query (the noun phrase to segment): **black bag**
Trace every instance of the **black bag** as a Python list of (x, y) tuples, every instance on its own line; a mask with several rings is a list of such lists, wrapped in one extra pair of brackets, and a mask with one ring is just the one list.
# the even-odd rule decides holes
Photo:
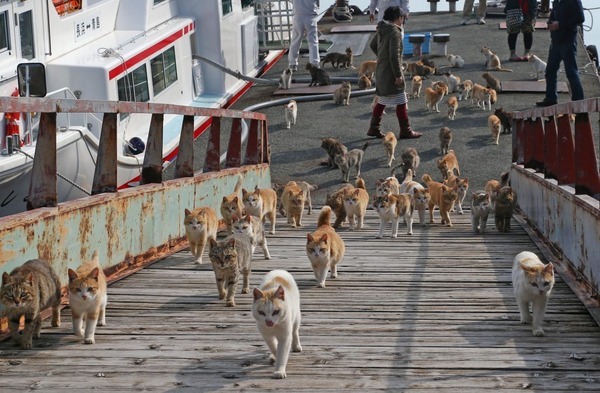
[(510, 30), (514, 30), (519, 29), (523, 26), (524, 22), (524, 16), (523, 12), (521, 8), (511, 9), (506, 11), (506, 18), (507, 28)]

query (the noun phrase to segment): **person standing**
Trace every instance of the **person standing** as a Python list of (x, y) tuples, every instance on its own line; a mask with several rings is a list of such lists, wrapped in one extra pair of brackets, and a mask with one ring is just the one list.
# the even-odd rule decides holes
[(378, 9), (377, 18), (377, 23), (382, 21), (385, 10), (391, 6), (396, 6), (400, 7), (401, 11), (404, 16), (404, 21), (408, 20), (409, 10), (409, 0), (371, 0), (369, 8), (369, 19), (371, 23), (375, 21), (375, 14)]
[[(476, 13), (477, 23), (481, 25), (485, 24), (485, 18), (487, 10), (487, 0), (479, 0), (479, 1)], [(464, 20), (462, 24), (467, 25), (471, 18), (472, 12), (473, 12), (474, 0), (465, 0), (463, 8), (463, 16)]]
[[(506, 15), (507, 30), (508, 36), (508, 44), (510, 52), (510, 61), (527, 61), (527, 57), (530, 53), (533, 43), (533, 33), (535, 30), (535, 21), (537, 8), (537, 4), (536, 0), (508, 0), (505, 7), (504, 11)], [(516, 44), (519, 32), (522, 32), (524, 44), (524, 57), (516, 56)]]
[(320, 67), (320, 59), (318, 37), (318, 20), (319, 0), (293, 0), (293, 6), (292, 33), (288, 57), (289, 68), (296, 72), (298, 68), (298, 60), (303, 34), (306, 33), (309, 53), (309, 62), (317, 67)]
[(562, 60), (566, 75), (570, 85), (571, 97), (573, 101), (584, 99), (584, 93), (580, 78), (576, 59), (578, 26), (582, 24), (585, 20), (582, 3), (581, 0), (554, 0), (550, 16), (547, 22), (551, 37), (551, 42), (549, 50), (545, 74), (546, 84), (546, 90), (545, 97), (542, 101), (536, 102), (537, 106), (543, 107), (557, 104), (558, 100), (557, 87), (557, 78), (559, 67)]
[(370, 47), (377, 56), (376, 77), (376, 93), (378, 97), (377, 101), (373, 108), (369, 128), (367, 132), (368, 136), (380, 138), (384, 137), (380, 129), (383, 113), (386, 106), (396, 106), (396, 114), (400, 128), (399, 139), (419, 138), (422, 134), (411, 129), (407, 111), (407, 96), (405, 92), (405, 82), (401, 64), (403, 51), (402, 28), (404, 17), (399, 6), (391, 6), (385, 10), (382, 21), (377, 24), (377, 32), (370, 42)]

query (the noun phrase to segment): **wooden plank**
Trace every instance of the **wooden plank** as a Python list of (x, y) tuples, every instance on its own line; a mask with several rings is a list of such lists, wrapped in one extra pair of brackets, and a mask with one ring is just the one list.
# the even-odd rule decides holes
[[(547, 25), (547, 23), (543, 21), (536, 21), (535, 24), (535, 29), (537, 29), (544, 30), (548, 28)], [(505, 21), (501, 21), (503, 22), (499, 22), (498, 26), (500, 30), (505, 30), (507, 29), (507, 25)]]

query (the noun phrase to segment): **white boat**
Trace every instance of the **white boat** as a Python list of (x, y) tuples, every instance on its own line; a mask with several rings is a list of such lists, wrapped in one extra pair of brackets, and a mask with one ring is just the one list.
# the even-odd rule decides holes
[[(251, 83), (228, 74), (214, 66), (198, 61), (196, 54), (250, 77), (256, 76), (267, 68), (283, 54), (282, 50), (270, 50), (259, 62), (259, 47), (258, 18), (250, 1), (215, 0), (4, 0), (0, 2), (0, 95), (11, 96), (17, 87), (17, 65), (39, 63), (45, 66), (47, 97), (56, 98), (167, 103), (212, 108), (226, 108), (250, 87)], [(76, 116), (59, 114), (57, 121), (58, 202), (88, 196), (92, 183), (101, 127), (102, 114), (89, 113)], [(0, 217), (25, 211), (35, 147), (35, 129), (37, 114), (21, 114), (16, 130), (10, 114), (0, 114), (0, 137), (2, 153), (0, 157)], [(136, 184), (145, 155), (138, 146), (132, 146), (133, 137), (146, 141), (151, 116), (119, 114), (118, 127), (118, 188)], [(176, 157), (182, 118), (164, 116), (163, 157), (165, 165)], [(7, 134), (18, 131), (21, 147), (11, 154)], [(209, 125), (210, 119), (196, 117), (194, 133), (196, 137)], [(26, 89), (21, 85), (21, 96)]]

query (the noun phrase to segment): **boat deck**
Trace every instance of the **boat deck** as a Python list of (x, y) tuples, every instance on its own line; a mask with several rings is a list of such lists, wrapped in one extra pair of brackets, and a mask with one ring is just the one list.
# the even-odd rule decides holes
[(317, 215), (305, 216), (304, 228), (292, 229), (280, 218), (277, 234), (268, 236), (272, 260), (264, 260), (258, 249), (253, 264), (250, 286), (257, 286), (267, 270), (286, 268), (295, 276), (301, 292), (302, 323), (300, 333), (303, 353), (291, 353), (285, 381), (270, 379), (274, 367), (267, 361), (267, 350), (251, 315), (252, 294), (236, 294), (236, 308), (228, 308), (218, 298), (211, 264), (194, 265), (189, 251), (180, 252), (110, 286), (106, 327), (98, 327), (95, 346), (84, 346), (71, 332), (69, 309), (63, 311), (63, 326), (52, 329), (47, 321), (33, 351), (19, 351), (8, 342), (0, 343), (0, 382), (4, 392), (40, 389), (46, 391), (86, 391), (95, 387), (100, 391), (281, 391), (305, 392), (324, 391), (432, 391), (439, 388), (445, 392), (527, 391), (600, 391), (600, 329), (568, 286), (558, 276), (545, 319), (546, 337), (534, 337), (529, 326), (521, 325), (511, 286), (512, 258), (522, 250), (540, 251), (522, 227), (513, 221), (511, 234), (500, 234), (492, 228), (482, 237), (470, 232), (469, 215), (455, 216), (454, 228), (415, 225), (413, 237), (404, 234), (405, 226), (401, 223), (399, 239), (375, 239), (380, 220), (369, 210), (366, 229), (359, 231), (340, 230), (347, 248), (337, 279), (328, 278), (325, 289), (318, 288), (305, 252), (306, 233), (315, 229)]

